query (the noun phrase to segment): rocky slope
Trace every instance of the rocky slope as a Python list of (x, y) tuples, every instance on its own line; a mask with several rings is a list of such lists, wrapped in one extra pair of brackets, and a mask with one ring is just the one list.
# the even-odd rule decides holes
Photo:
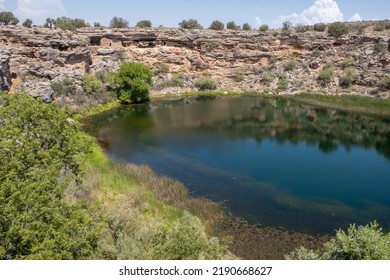
[[(234, 31), (190, 30), (159, 28), (141, 29), (81, 29), (76, 32), (49, 29), (40, 27), (26, 28), (19, 26), (0, 26), (0, 82), (2, 90), (17, 91), (24, 91), (33, 96), (41, 96), (46, 103), (55, 100), (60, 104), (76, 105), (100, 103), (102, 99), (85, 93), (82, 87), (82, 76), (88, 71), (101, 78), (107, 73), (115, 71), (123, 60), (139, 61), (147, 64), (156, 71), (154, 92), (181, 92), (187, 90), (193, 90), (195, 81), (203, 75), (210, 75), (217, 81), (221, 90), (243, 90), (292, 93), (304, 91), (330, 93), (348, 92), (381, 96), (390, 96), (389, 91), (378, 87), (379, 80), (390, 74), (390, 31), (374, 32), (365, 32), (359, 35), (355, 32), (338, 39), (331, 37), (325, 32), (311, 32), (299, 33), (293, 30), (287, 33), (280, 30), (258, 31)], [(316, 79), (325, 65), (330, 62), (333, 66), (335, 75), (326, 85)], [(63, 81), (67, 77), (72, 86), (66, 94), (54, 92), (51, 86), (53, 82)], [(345, 68), (352, 68), (354, 72), (352, 86), (344, 87)], [(168, 82), (174, 74), (178, 74), (183, 83), (178, 87)], [(278, 82), (283, 75), (288, 85), (282, 88)]]

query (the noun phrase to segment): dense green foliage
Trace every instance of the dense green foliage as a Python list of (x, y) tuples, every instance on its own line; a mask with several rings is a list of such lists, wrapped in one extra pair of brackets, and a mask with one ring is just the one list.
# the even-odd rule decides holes
[(242, 29), (247, 31), (252, 29), (250, 25), (248, 23), (244, 23), (242, 27)]
[(99, 93), (103, 92), (104, 88), (103, 83), (92, 74), (91, 73), (87, 73), (83, 76), (82, 81), (82, 86), (85, 92), (89, 94)]
[(149, 20), (144, 20), (137, 22), (136, 27), (143, 28), (148, 28), (152, 27), (152, 22)]
[(225, 26), (224, 23), (223, 23), (220, 21), (216, 20), (212, 22), (209, 28), (209, 29), (216, 30), (223, 30)]
[(390, 233), (384, 234), (378, 224), (375, 222), (365, 226), (361, 226), (351, 225), (346, 233), (341, 229), (336, 232), (336, 237), (325, 243), (324, 248), (320, 251), (309, 250), (302, 247), (294, 251), (285, 257), (288, 259), (313, 260), (390, 260)]
[(203, 29), (203, 26), (197, 21), (199, 20), (194, 19), (190, 19), (188, 20), (183, 20), (179, 23), (179, 27), (181, 28), (188, 29)]
[(226, 25), (226, 28), (232, 30), (238, 30), (242, 28), (233, 21), (229, 21)]
[(209, 76), (205, 76), (200, 78), (195, 82), (195, 87), (202, 91), (209, 90), (213, 90), (217, 89), (218, 85), (218, 84), (213, 78)]
[(33, 21), (30, 19), (26, 19), (23, 23), (22, 25), (25, 27), (30, 28), (32, 25)]
[(161, 89), (171, 87), (183, 87), (184, 85), (184, 79), (182, 75), (177, 74), (173, 74), (171, 78), (160, 83), (156, 85), (155, 86), (156, 89)]
[(63, 16), (65, 17), (60, 17), (56, 19), (54, 23), (56, 27), (61, 29), (63, 30), (67, 30), (74, 31), (79, 28), (82, 28), (90, 26), (84, 21), (86, 20), (82, 19), (77, 18), (73, 19)]
[(327, 85), (328, 84), (333, 80), (334, 76), (334, 68), (332, 64), (331, 63), (327, 63), (320, 72), (317, 78), (318, 82), (323, 85)]
[(111, 19), (109, 27), (110, 26), (112, 28), (128, 28), (129, 26), (129, 22), (126, 20), (120, 17), (116, 17), (116, 16)]
[(65, 191), (68, 185), (80, 185), (81, 160), (89, 151), (89, 143), (79, 131), (77, 124), (70, 122), (66, 113), (58, 109), (55, 104), (45, 105), (39, 100), (35, 100), (24, 95), (17, 94), (11, 95), (1, 94), (0, 99), (0, 160), (2, 164), (0, 171), (0, 259), (78, 259), (92, 258), (98, 246), (99, 237), (102, 231), (102, 221), (98, 214), (87, 203), (80, 200), (68, 204), (65, 200)]
[(0, 25), (9, 25), (7, 24), (15, 25), (19, 23), (19, 19), (11, 12), (3, 11), (4, 12), (0, 12)]
[(338, 38), (349, 33), (351, 30), (350, 26), (348, 24), (341, 22), (334, 22), (328, 26), (328, 31), (329, 35), (334, 36), (332, 37)]
[(286, 75), (285, 74), (281, 74), (279, 77), (277, 85), (277, 91), (279, 92), (286, 91), (288, 89), (289, 83), (289, 82)]
[(153, 74), (150, 68), (145, 65), (141, 63), (129, 62), (123, 62), (119, 69), (113, 77), (113, 80), (111, 85), (121, 103), (127, 104), (132, 103), (141, 103), (149, 100), (149, 90), (152, 83), (152, 78)]
[(59, 80), (51, 82), (51, 87), (56, 95), (63, 96), (68, 96), (73, 93), (74, 93), (76, 89), (75, 90), (74, 80), (71, 79), (67, 77), (66, 77), (61, 80)]
[(269, 26), (265, 24), (264, 24), (260, 26), (259, 29), (259, 30), (263, 32), (269, 30)]
[(320, 32), (324, 32), (326, 29), (326, 24), (324, 23), (315, 23), (313, 27), (314, 31)]

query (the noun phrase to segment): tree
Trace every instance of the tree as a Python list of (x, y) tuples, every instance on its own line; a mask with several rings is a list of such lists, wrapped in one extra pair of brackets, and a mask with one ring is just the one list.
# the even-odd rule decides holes
[(0, 94), (0, 158), (1, 162), (0, 179), (0, 259), (79, 259), (92, 258), (98, 247), (98, 242), (101, 232), (102, 218), (85, 202), (79, 201), (69, 204), (65, 201), (65, 189), (71, 184), (78, 186), (80, 181), (79, 177), (82, 163), (81, 159), (90, 153), (90, 142), (81, 133), (78, 125), (69, 121), (69, 116), (65, 111), (59, 110), (55, 104), (45, 104), (40, 100), (21, 94)]
[(282, 28), (284, 31), (288, 31), (293, 25), (293, 23), (289, 21), (284, 21), (282, 24)]
[(113, 17), (110, 22), (110, 27), (113, 28), (128, 28), (129, 26), (129, 22), (126, 20), (120, 17)]
[(263, 32), (268, 30), (269, 28), (269, 26), (265, 24), (264, 24), (260, 26), (259, 29), (260, 31), (264, 31)]
[(331, 24), (330, 24), (328, 28), (328, 33), (329, 35), (334, 37), (337, 38), (341, 37), (341, 36), (349, 33), (351, 29), (346, 23), (340, 22), (335, 22)]
[(223, 30), (225, 26), (223, 25), (225, 24), (220, 21), (216, 20), (212, 22), (209, 28), (209, 29), (214, 30)]
[(150, 20), (141, 20), (143, 21), (139, 21), (136, 25), (136, 27), (143, 28), (148, 28), (152, 27), (152, 24)]
[(186, 29), (203, 29), (203, 26), (200, 24), (199, 24), (198, 20), (194, 19), (190, 19), (188, 20), (182, 20), (179, 24), (180, 27)]
[(247, 31), (252, 29), (250, 25), (248, 23), (244, 23), (242, 27), (242, 29)]
[(120, 102), (125, 104), (134, 103), (141, 103), (149, 100), (149, 90), (152, 83), (152, 78), (153, 74), (150, 68), (145, 65), (141, 63), (129, 62), (123, 62), (117, 72), (114, 76), (111, 85), (116, 93), (118, 98)]
[(324, 32), (326, 29), (326, 24), (324, 23), (315, 23), (313, 27), (314, 31), (320, 32)]
[(51, 18), (47, 18), (45, 22), (44, 27), (46, 27), (51, 29), (56, 28), (56, 20)]
[(15, 25), (19, 23), (19, 19), (11, 12), (3, 11), (4, 12), (0, 12), (0, 25), (7, 25), (12, 24), (10, 25)]
[(238, 25), (235, 25), (237, 24), (233, 21), (231, 21), (226, 24), (227, 29), (234, 30), (238, 30), (242, 28)]
[(26, 19), (23, 23), (22, 25), (25, 27), (30, 28), (31, 28), (33, 21), (30, 19)]
[(60, 17), (55, 20), (55, 26), (63, 30), (67, 30), (74, 31), (79, 28), (82, 28), (90, 26), (84, 21), (86, 20), (77, 18), (73, 19), (66, 17)]
[(94, 22), (94, 27), (99, 28), (97, 27), (101, 27), (101, 24), (98, 22)]

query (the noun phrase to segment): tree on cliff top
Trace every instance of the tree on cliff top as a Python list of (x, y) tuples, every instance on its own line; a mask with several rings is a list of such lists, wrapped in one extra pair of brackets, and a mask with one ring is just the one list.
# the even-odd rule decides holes
[(129, 22), (126, 20), (120, 17), (116, 17), (116, 16), (112, 18), (110, 22), (110, 27), (113, 28), (128, 28), (129, 26)]
[(223, 23), (220, 21), (216, 20), (212, 22), (209, 28), (209, 29), (214, 30), (223, 30), (224, 28), (224, 23)]
[(136, 27), (143, 28), (148, 28), (152, 27), (152, 22), (149, 20), (141, 20), (143, 21), (139, 21), (136, 25)]
[(11, 12), (3, 11), (4, 12), (0, 12), (0, 25), (9, 25), (7, 24), (15, 25), (19, 23), (19, 19)]
[(182, 20), (179, 24), (180, 27), (186, 29), (203, 29), (203, 26), (195, 19), (191, 19), (187, 20)]

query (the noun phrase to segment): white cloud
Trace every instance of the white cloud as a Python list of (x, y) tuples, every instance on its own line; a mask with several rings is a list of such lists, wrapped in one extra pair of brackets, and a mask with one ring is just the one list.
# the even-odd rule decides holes
[(4, 4), (4, 1), (6, 0), (0, 0), (0, 11), (4, 11), (6, 8)]
[(262, 19), (261, 21), (260, 17), (255, 17), (256, 26), (259, 27), (262, 25)]
[(360, 15), (358, 14), (360, 13), (356, 13), (347, 21), (352, 22), (362, 21), (362, 19)]
[(324, 23), (328, 23), (338, 21), (343, 21), (343, 15), (339, 8), (338, 3), (334, 0), (316, 0), (314, 4), (310, 7), (304, 10), (300, 14), (295, 13), (290, 15), (284, 16), (280, 16), (276, 22), (280, 24), (285, 21), (289, 21), (295, 24), (305, 24), (310, 25), (321, 22)]
[(34, 23), (43, 23), (47, 17), (55, 18), (66, 15), (66, 10), (61, 0), (17, 0), (17, 8), (15, 14), (22, 20), (28, 18), (32, 19)]

